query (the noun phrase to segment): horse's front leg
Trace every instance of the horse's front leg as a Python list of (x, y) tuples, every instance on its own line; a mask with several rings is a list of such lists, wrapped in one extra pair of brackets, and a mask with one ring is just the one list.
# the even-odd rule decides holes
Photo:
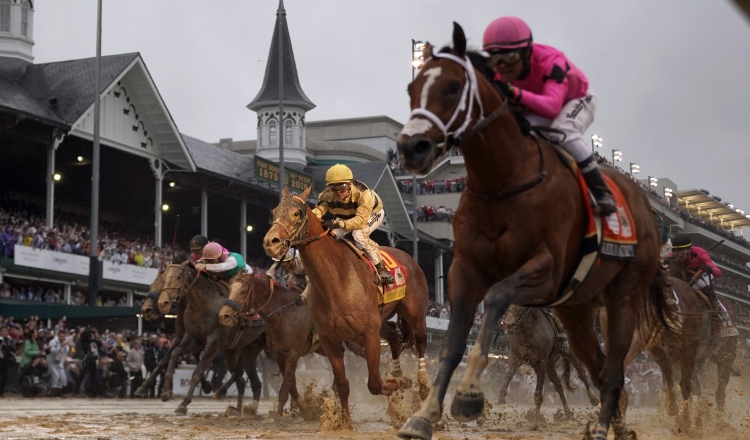
[(341, 406), (342, 427), (348, 429), (352, 429), (351, 419), (348, 402), (349, 392), (350, 394), (349, 382), (346, 376), (345, 366), (343, 358), (344, 351), (342, 349), (342, 343), (333, 340), (319, 333), (319, 341), (331, 365), (334, 376), (334, 382)]
[(506, 312), (509, 306), (516, 303), (520, 304), (543, 298), (554, 293), (550, 275), (552, 259), (549, 254), (542, 254), (537, 258), (529, 261), (513, 274), (492, 286), (487, 293), (485, 300), (485, 318), (474, 346), (469, 355), (466, 374), (456, 391), (451, 407), (451, 414), (457, 421), (471, 421), (482, 415), (484, 404), (484, 394), (481, 389), (480, 382), (480, 377), (487, 365), (492, 335), (500, 319)]
[(197, 342), (193, 338), (186, 334), (182, 339), (179, 345), (175, 347), (174, 346), (169, 359), (169, 363), (166, 369), (162, 391), (160, 398), (162, 402), (167, 402), (172, 398), (173, 394), (172, 390), (174, 373), (177, 363), (183, 354), (188, 353), (193, 353), (197, 348)]
[(179, 415), (185, 415), (187, 412), (187, 406), (191, 403), (193, 394), (196, 387), (203, 377), (204, 373), (211, 364), (219, 351), (217, 336), (213, 333), (206, 342), (206, 346), (203, 351), (201, 358), (191, 377), (188, 390), (183, 400), (175, 410), (175, 413)]
[(452, 374), (462, 359), (466, 346), (466, 340), (472, 325), (478, 304), (482, 297), (480, 293), (471, 294), (470, 286), (459, 280), (478, 279), (478, 273), (471, 271), (465, 276), (458, 276), (459, 269), (455, 269), (458, 260), (455, 260), (449, 272), (449, 289), (451, 309), (451, 318), (442, 345), (440, 356), (440, 366), (432, 388), (421, 406), (419, 411), (410, 417), (398, 432), (399, 437), (405, 439), (417, 438), (422, 439), (430, 439), (432, 435), (432, 423), (439, 421), (442, 415), (442, 406)]

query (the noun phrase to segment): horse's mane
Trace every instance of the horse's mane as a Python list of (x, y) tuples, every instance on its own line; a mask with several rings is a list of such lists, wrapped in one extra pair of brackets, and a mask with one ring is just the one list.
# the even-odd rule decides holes
[[(465, 54), (468, 58), (476, 72), (480, 73), (495, 89), (497, 93), (501, 93), (494, 83), (495, 72), (490, 66), (488, 62), (488, 58), (481, 52), (477, 50), (468, 49)], [(509, 102), (509, 109), (524, 135), (529, 135), (531, 131), (531, 127), (529, 122), (524, 116), (525, 107), (519, 104), (513, 102)], [(447, 53), (452, 51), (451, 47), (445, 46), (438, 51), (438, 53)]]

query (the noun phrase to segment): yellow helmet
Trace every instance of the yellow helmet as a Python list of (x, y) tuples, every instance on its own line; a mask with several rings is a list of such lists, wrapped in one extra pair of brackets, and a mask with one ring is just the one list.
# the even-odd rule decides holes
[(326, 173), (326, 186), (336, 185), (349, 182), (353, 180), (353, 174), (349, 167), (345, 165), (341, 164), (337, 164), (328, 169)]

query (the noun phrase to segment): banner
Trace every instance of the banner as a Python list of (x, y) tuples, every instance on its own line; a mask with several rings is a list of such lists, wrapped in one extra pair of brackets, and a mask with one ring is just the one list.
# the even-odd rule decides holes
[[(84, 276), (89, 276), (90, 257), (46, 250), (40, 250), (29, 247), (16, 245), (14, 259), (15, 265)], [(141, 267), (136, 265), (130, 265), (114, 264), (104, 260), (103, 265), (103, 279), (143, 285), (150, 285), (158, 274), (158, 269)]]

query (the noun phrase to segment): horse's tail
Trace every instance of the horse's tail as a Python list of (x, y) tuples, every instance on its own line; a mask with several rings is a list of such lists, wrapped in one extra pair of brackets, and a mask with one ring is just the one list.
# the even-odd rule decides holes
[(639, 323), (639, 331), (641, 335), (650, 335), (659, 323), (665, 329), (670, 327), (669, 322), (674, 322), (676, 318), (676, 311), (667, 303), (666, 298), (665, 289), (669, 288), (671, 284), (664, 265), (660, 264), (658, 269), (651, 282), (648, 294), (644, 295), (641, 313), (639, 313), (640, 318)]

